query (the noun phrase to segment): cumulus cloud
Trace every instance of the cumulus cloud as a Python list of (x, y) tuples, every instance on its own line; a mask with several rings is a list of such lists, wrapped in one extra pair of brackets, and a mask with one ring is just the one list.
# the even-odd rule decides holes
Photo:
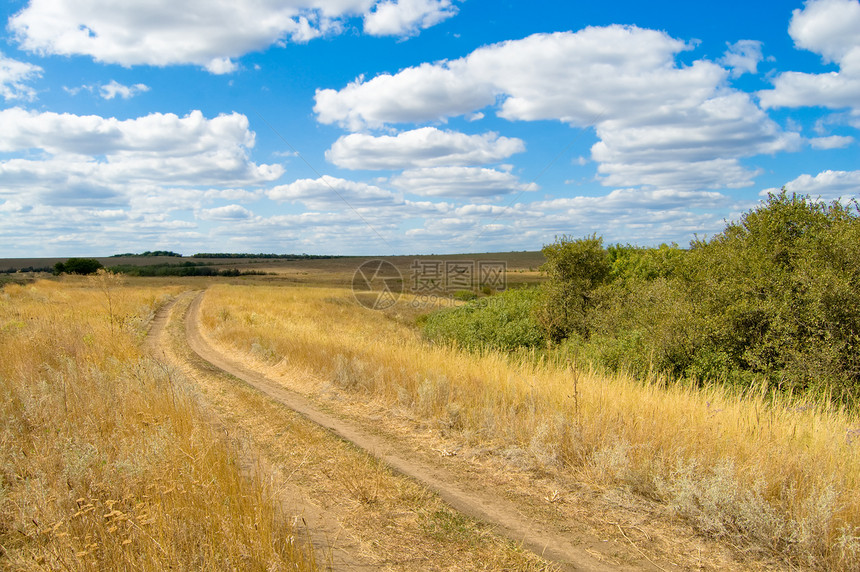
[(487, 168), (448, 166), (411, 169), (405, 171), (391, 179), (391, 185), (400, 190), (422, 196), (470, 198), (486, 198), (526, 190), (536, 190), (536, 185), (529, 188), (520, 182), (516, 176), (510, 173)]
[(810, 138), (809, 142), (812, 147), (818, 149), (834, 149), (847, 147), (855, 142), (854, 138), (850, 136), (841, 136), (834, 135), (834, 136)]
[(9, 58), (0, 53), (0, 95), (7, 101), (16, 99), (32, 101), (35, 97), (35, 90), (30, 86), (26, 84), (28, 82), (41, 76), (43, 71), (41, 67)]
[(253, 213), (247, 209), (239, 205), (233, 204), (202, 210), (199, 217), (204, 220), (229, 221), (245, 220), (253, 217)]
[(392, 192), (373, 185), (339, 178), (326, 175), (316, 179), (301, 179), (289, 184), (276, 186), (267, 191), (268, 198), (277, 201), (295, 201), (300, 202), (309, 208), (322, 210), (334, 207), (347, 210), (356, 207), (360, 207), (402, 204), (402, 198)]
[(757, 73), (757, 65), (762, 59), (762, 50), (760, 41), (752, 40), (741, 40), (733, 44), (728, 44), (728, 49), (720, 61), (722, 64), (731, 69), (731, 73), (732, 77), (739, 77), (745, 73), (749, 73), (753, 74)]
[(799, 148), (802, 139), (795, 133), (785, 133), (746, 94), (725, 85), (730, 72), (716, 63), (700, 59), (682, 67), (675, 58), (690, 46), (659, 31), (615, 25), (551, 34), (542, 34), (483, 47), (460, 59), (407, 68), (394, 75), (384, 74), (367, 81), (360, 78), (338, 91), (331, 89), (317, 90), (315, 111), (320, 122), (339, 125), (354, 131), (399, 123), (437, 121), (454, 116), (464, 116), (497, 103), (497, 115), (512, 120), (558, 120), (580, 128), (595, 127), (600, 140), (592, 150), (592, 157), (599, 162), (603, 183), (612, 186), (670, 186), (676, 188), (714, 188), (748, 186), (758, 171), (743, 167), (740, 158)]
[(444, 248), (454, 252), (469, 251), (479, 245), (499, 250), (521, 248), (523, 244), (546, 244), (559, 234), (585, 235), (596, 230), (609, 241), (635, 241), (651, 244), (699, 235), (715, 233), (722, 228), (725, 209), (732, 207), (732, 199), (718, 192), (626, 189), (617, 189), (605, 195), (571, 197), (525, 203), (519, 202), (509, 207), (493, 205), (465, 205), (427, 219), (421, 227), (409, 230), (405, 236), (415, 241), (433, 244), (438, 251)]
[[(846, 197), (858, 197), (860, 186), (860, 170), (853, 171), (825, 170), (814, 176), (808, 174), (804, 174), (785, 184), (786, 191), (828, 199), (834, 199)], [(769, 192), (778, 192), (777, 188), (764, 189), (760, 194), (765, 197)]]
[(825, 62), (838, 64), (840, 70), (819, 74), (792, 72), (781, 73), (774, 80), (774, 89), (759, 92), (761, 103), (764, 108), (783, 107), (820, 106), (832, 108), (851, 108), (855, 115), (860, 113), (860, 33), (860, 0), (810, 0), (803, 8), (794, 10), (788, 32), (795, 42), (796, 47), (820, 54)]
[(762, 106), (767, 108), (815, 106), (823, 106), (833, 109), (852, 108), (855, 113), (860, 113), (860, 77), (852, 77), (844, 73), (832, 72), (821, 74), (813, 74), (798, 72), (783, 72), (774, 81), (774, 89), (761, 91), (759, 95)]
[(222, 115), (208, 120), (197, 110), (185, 116), (155, 113), (129, 120), (34, 111), (13, 108), (0, 111), (0, 152), (29, 154), (24, 157), (15, 157), (0, 161), (0, 194), (33, 195), (54, 204), (103, 200), (128, 203), (130, 193), (144, 188), (162, 189), (164, 185), (215, 186), (258, 185), (278, 178), (284, 171), (280, 165), (256, 164), (249, 159), (249, 150), (254, 144), (254, 135), (248, 128), (247, 118), (239, 114)]
[(321, 89), (316, 92), (314, 109), (320, 122), (327, 124), (337, 123), (354, 131), (369, 127), (379, 127), (393, 123), (413, 123), (443, 119), (447, 117), (464, 114), (491, 104), (496, 100), (492, 86), (478, 78), (470, 76), (465, 60), (458, 60), (453, 62), (440, 64), (425, 64), (404, 70), (395, 75), (382, 74), (366, 82), (361, 76), (341, 90)]
[(377, 136), (355, 133), (340, 137), (326, 153), (326, 159), (339, 167), (350, 169), (397, 169), (442, 166), (474, 166), (497, 162), (525, 150), (524, 142), (517, 138), (500, 137), (497, 133), (490, 132), (479, 135), (471, 135), (447, 130), (443, 131), (433, 127), (425, 127), (400, 133), (395, 136)]
[(554, 199), (532, 203), (531, 208), (542, 210), (561, 210), (569, 212), (573, 210), (584, 209), (588, 211), (643, 208), (647, 210), (668, 210), (680, 208), (714, 208), (730, 204), (730, 199), (724, 194), (713, 191), (691, 191), (657, 190), (644, 191), (629, 189), (616, 189), (604, 196), (584, 196)]
[(795, 42), (796, 46), (822, 55), (825, 61), (837, 63), (850, 71), (860, 72), (860, 39), (857, 32), (860, 27), (860, 3), (856, 0), (809, 0), (802, 9), (794, 9), (788, 32)]
[(454, 15), (456, 11), (449, 0), (264, 0), (252, 3), (236, 2), (229, 0), (194, 0), (176, 3), (166, 0), (126, 0), (120, 10), (110, 0), (31, 0), (30, 4), (9, 19), (9, 26), (23, 49), (43, 54), (88, 55), (98, 61), (129, 66), (143, 64), (161, 66), (184, 64), (199, 65), (214, 74), (230, 73), (239, 68), (236, 59), (247, 53), (290, 42), (306, 42), (323, 35), (341, 32), (344, 21), (354, 17), (364, 17), (364, 27), (367, 34), (401, 36), (413, 34)]
[(108, 84), (102, 85), (100, 88), (100, 93), (103, 98), (107, 100), (111, 100), (118, 96), (124, 99), (128, 99), (136, 95), (149, 91), (150, 88), (144, 84), (140, 83), (131, 86), (127, 86), (119, 83), (112, 79)]
[(210, 225), (230, 226), (255, 219), (249, 207), (221, 202), (258, 201), (263, 194), (259, 187), (280, 177), (284, 169), (279, 165), (256, 164), (249, 156), (255, 141), (246, 117), (235, 113), (208, 118), (197, 110), (185, 116), (155, 113), (128, 120), (101, 117), (30, 111), (15, 108), (0, 110), (0, 203), (16, 215), (0, 217), (0, 241), (7, 255), (68, 255), (127, 251), (142, 243), (149, 248), (186, 252), (193, 247), (200, 251), (211, 245)]
[(455, 15), (457, 11), (450, 0), (386, 0), (377, 4), (372, 11), (364, 15), (364, 29), (367, 34), (378, 36), (401, 36), (414, 34), (420, 30), (428, 28)]

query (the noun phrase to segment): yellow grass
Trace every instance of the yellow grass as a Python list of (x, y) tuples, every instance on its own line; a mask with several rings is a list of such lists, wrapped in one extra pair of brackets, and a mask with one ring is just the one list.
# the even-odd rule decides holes
[(788, 564), (831, 570), (860, 568), (860, 418), (819, 404), (800, 406), (753, 393), (740, 400), (714, 388), (665, 387), (657, 380), (646, 385), (622, 376), (604, 377), (591, 372), (490, 353), (480, 356), (426, 343), (396, 315), (366, 310), (354, 302), (349, 291), (340, 289), (215, 286), (207, 293), (202, 307), (204, 328), (220, 345), (284, 368), (295, 366), (313, 369), (321, 379), (379, 402), (393, 411), (424, 418), (465, 443), (488, 445), (537, 466), (555, 467), (578, 481), (605, 488), (621, 487), (670, 505), (705, 533), (778, 558)]
[(143, 354), (140, 345), (148, 322), (156, 308), (180, 290), (175, 287), (120, 287), (117, 278), (105, 275), (94, 278), (41, 281), (29, 286), (8, 285), (0, 291), (0, 556), (1, 569), (148, 570), (185, 569), (314, 570), (313, 555), (296, 540), (294, 529), (284, 524), (259, 478), (242, 474), (234, 448), (210, 426), (176, 373)]

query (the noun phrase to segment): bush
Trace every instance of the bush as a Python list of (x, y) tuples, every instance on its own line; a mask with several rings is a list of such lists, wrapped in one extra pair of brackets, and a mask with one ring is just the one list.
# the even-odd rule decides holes
[(59, 262), (54, 265), (54, 273), (58, 275), (63, 273), (85, 275), (92, 274), (104, 267), (99, 261), (93, 258), (69, 258), (65, 263)]
[(476, 293), (470, 290), (459, 290), (454, 292), (452, 296), (454, 299), (462, 301), (470, 301), (474, 300), (478, 297)]
[(695, 240), (686, 251), (673, 244), (650, 249), (618, 244), (603, 248), (602, 239), (594, 235), (575, 240), (565, 235), (543, 249), (547, 281), (537, 289), (514, 292), (429, 317), (423, 327), (430, 339), (451, 339), (465, 347), (490, 347), (507, 350), (523, 346), (534, 347), (549, 341), (558, 344), (554, 352), (583, 359), (610, 370), (626, 370), (642, 377), (652, 371), (702, 382), (719, 382), (743, 389), (763, 384), (791, 393), (818, 393), (844, 403), (856, 402), (860, 383), (860, 241), (860, 206), (824, 203), (781, 191), (741, 217), (710, 240)]
[(715, 366), (708, 368), (700, 357), (698, 374), (718, 378), (728, 370), (750, 371), (765, 377), (774, 385), (791, 390), (833, 390), (843, 397), (855, 393), (860, 379), (860, 359), (857, 354), (860, 343), (860, 256), (860, 219), (857, 215), (857, 206), (847, 207), (837, 202), (826, 204), (783, 192), (770, 195), (760, 208), (750, 211), (711, 240), (694, 242), (682, 270), (681, 283), (695, 304), (694, 320), (698, 323), (701, 337), (697, 342), (699, 353), (719, 356)]
[(547, 261), (541, 268), (547, 275), (549, 279), (541, 290), (542, 294), (535, 316), (548, 338), (557, 341), (575, 333), (587, 339), (589, 333), (587, 315), (593, 304), (593, 292), (610, 277), (611, 265), (608, 253), (603, 247), (602, 238), (592, 235), (581, 239), (574, 239), (568, 236), (558, 237), (555, 243), (546, 246), (541, 250)]
[(490, 348), (505, 351), (510, 351), (520, 347), (534, 347), (544, 344), (544, 338), (540, 327), (534, 317), (534, 311), (538, 301), (538, 291), (534, 289), (513, 289), (494, 296), (473, 301), (459, 307), (443, 310), (430, 315), (423, 322), (423, 330), (426, 337), (432, 341), (454, 342), (463, 347), (471, 349)]

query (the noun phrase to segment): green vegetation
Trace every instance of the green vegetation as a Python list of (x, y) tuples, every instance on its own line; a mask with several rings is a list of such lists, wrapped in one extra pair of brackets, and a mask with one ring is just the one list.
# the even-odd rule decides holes
[(472, 349), (491, 348), (507, 351), (515, 350), (520, 347), (534, 347), (544, 343), (544, 335), (534, 315), (535, 304), (537, 289), (512, 289), (501, 294), (472, 301), (463, 306), (443, 310), (426, 317), (423, 323), (425, 336), (434, 341), (452, 341), (463, 347)]
[(115, 265), (107, 269), (111, 272), (133, 276), (144, 276), (149, 277), (158, 276), (162, 277), (167, 276), (210, 276), (233, 277), (251, 275), (264, 275), (266, 272), (251, 270), (240, 270), (236, 268), (218, 269), (208, 266), (203, 263), (197, 263), (188, 261), (180, 264), (161, 264), (140, 266), (132, 265)]
[(182, 257), (182, 255), (178, 253), (171, 251), (162, 251), (146, 251), (142, 253), (130, 253), (116, 254), (112, 257), (177, 257)]
[[(486, 346), (498, 349), (548, 344), (552, 356), (591, 363), (607, 371), (625, 371), (642, 378), (655, 373), (696, 382), (717, 382), (742, 389), (772, 388), (785, 393), (822, 396), (843, 403), (856, 403), (860, 379), (860, 220), (858, 205), (827, 204), (781, 191), (709, 240), (695, 240), (686, 251), (673, 244), (648, 249), (627, 245), (604, 246), (597, 235), (578, 239), (565, 236), (544, 248), (548, 281), (536, 289), (512, 292), (516, 303), (504, 296), (494, 303), (474, 303), (428, 317), (423, 332), (432, 340), (448, 339), (464, 347)], [(505, 334), (516, 330), (521, 337)]]
[(328, 255), (292, 254), (267, 254), (261, 253), (257, 254), (247, 253), (197, 253), (191, 256), (194, 258), (236, 258), (245, 259), (249, 258), (254, 259), (288, 259), (292, 260), (307, 259), (321, 259), (344, 258), (344, 256)]
[(69, 258), (65, 263), (57, 262), (54, 267), (54, 273), (58, 275), (63, 273), (72, 274), (87, 275), (95, 273), (104, 266), (100, 262), (93, 258)]
[(0, 270), (0, 274), (12, 274), (20, 272), (22, 273), (31, 272), (54, 272), (55, 267), (48, 267), (44, 266), (40, 267), (36, 267), (31, 265), (29, 266), (20, 268), (16, 268), (10, 267), (4, 270)]

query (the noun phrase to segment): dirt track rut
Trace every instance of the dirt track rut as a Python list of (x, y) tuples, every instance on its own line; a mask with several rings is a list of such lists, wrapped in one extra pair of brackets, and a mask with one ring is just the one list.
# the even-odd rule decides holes
[[(591, 556), (585, 547), (573, 543), (560, 532), (547, 525), (535, 522), (522, 514), (515, 505), (497, 493), (460, 482), (444, 468), (428, 464), (409, 455), (409, 451), (390, 440), (371, 434), (352, 423), (326, 413), (304, 396), (293, 391), (221, 353), (208, 344), (200, 332), (198, 322), (200, 304), (204, 293), (200, 292), (194, 298), (185, 317), (185, 330), (189, 347), (202, 359), (216, 368), (241, 380), (344, 440), (349, 442), (385, 463), (394, 470), (419, 482), (434, 492), (454, 509), (493, 526), (496, 532), (568, 570), (599, 571), (620, 570)], [(646, 564), (645, 568), (623, 567), (628, 570), (650, 569)]]

